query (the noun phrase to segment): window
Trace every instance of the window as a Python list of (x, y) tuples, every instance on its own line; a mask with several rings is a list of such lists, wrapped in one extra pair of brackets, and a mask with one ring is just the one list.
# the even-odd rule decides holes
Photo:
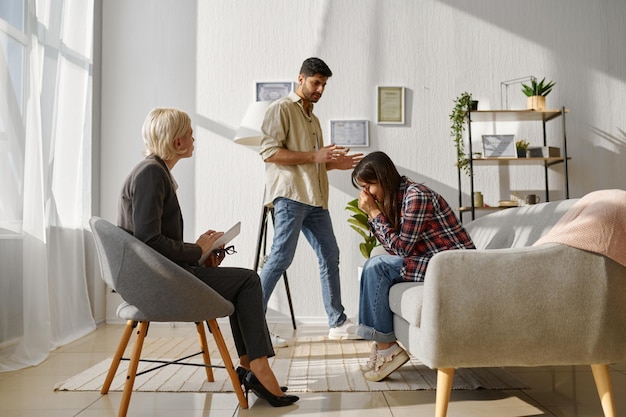
[(0, 5), (0, 92), (0, 158), (0, 235), (20, 233), (23, 214), (23, 198), (25, 138), (24, 127), (25, 85), (28, 67), (26, 63), (27, 39), (25, 31), (25, 22), (26, 0), (1, 0)]

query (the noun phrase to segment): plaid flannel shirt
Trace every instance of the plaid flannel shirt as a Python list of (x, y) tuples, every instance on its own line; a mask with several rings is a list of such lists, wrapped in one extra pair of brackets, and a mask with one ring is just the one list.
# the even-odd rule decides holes
[(424, 185), (413, 182), (407, 178), (403, 176), (397, 200), (401, 203), (401, 215), (399, 231), (394, 231), (390, 224), (382, 213), (369, 221), (370, 228), (387, 252), (405, 258), (400, 276), (406, 281), (423, 282), (428, 263), (434, 254), (445, 250), (460, 249), (476, 249), (469, 235), (459, 222), (453, 211), (443, 197)]

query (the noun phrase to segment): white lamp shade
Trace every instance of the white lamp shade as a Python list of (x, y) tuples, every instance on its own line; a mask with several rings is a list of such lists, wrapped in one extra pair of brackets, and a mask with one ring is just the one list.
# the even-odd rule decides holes
[(265, 115), (266, 109), (272, 101), (260, 101), (250, 104), (240, 125), (235, 134), (234, 141), (236, 143), (248, 146), (259, 146), (262, 138), (261, 126)]

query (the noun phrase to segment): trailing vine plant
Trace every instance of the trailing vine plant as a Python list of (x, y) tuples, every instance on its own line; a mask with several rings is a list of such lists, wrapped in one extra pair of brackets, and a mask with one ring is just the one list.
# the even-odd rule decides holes
[(464, 92), (454, 100), (455, 105), (450, 115), (451, 127), (451, 135), (454, 141), (457, 153), (457, 164), (458, 168), (464, 171), (469, 175), (469, 156), (466, 154), (463, 141), (463, 133), (467, 119), (467, 112), (470, 108), (472, 100), (472, 97), (470, 93)]

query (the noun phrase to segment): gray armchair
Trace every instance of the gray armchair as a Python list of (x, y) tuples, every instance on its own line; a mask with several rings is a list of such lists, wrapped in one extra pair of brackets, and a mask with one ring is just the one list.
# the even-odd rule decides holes
[(607, 257), (561, 244), (531, 245), (551, 228), (577, 200), (565, 200), (506, 210), (491, 214), (469, 223), (466, 227), (478, 250), (447, 251), (436, 254), (429, 263), (424, 283), (401, 283), (393, 286), (390, 292), (391, 309), (394, 313), (394, 332), (402, 344), (429, 367), (438, 370), (436, 417), (446, 417), (455, 368), (508, 366), (591, 365), (605, 417), (616, 417), (608, 364), (621, 361), (626, 355), (626, 268)]
[[(94, 217), (90, 220), (104, 281), (125, 300), (117, 309), (117, 316), (127, 321), (121, 340), (115, 353), (101, 392), (106, 395), (121, 360), (127, 360), (123, 356), (133, 331), (137, 327), (137, 337), (133, 346), (126, 380), (118, 414), (118, 417), (126, 416), (141, 354), (142, 347), (150, 322), (195, 322), (202, 351), (195, 355), (202, 354), (208, 381), (213, 382), (213, 368), (211, 364), (204, 326), (205, 320), (213, 336), (227, 372), (239, 401), (241, 408), (249, 408), (216, 318), (229, 316), (234, 310), (234, 306), (208, 286), (184, 269), (169, 260), (122, 229), (101, 218)], [(162, 362), (156, 368), (171, 364), (182, 365), (186, 364), (175, 361)]]

